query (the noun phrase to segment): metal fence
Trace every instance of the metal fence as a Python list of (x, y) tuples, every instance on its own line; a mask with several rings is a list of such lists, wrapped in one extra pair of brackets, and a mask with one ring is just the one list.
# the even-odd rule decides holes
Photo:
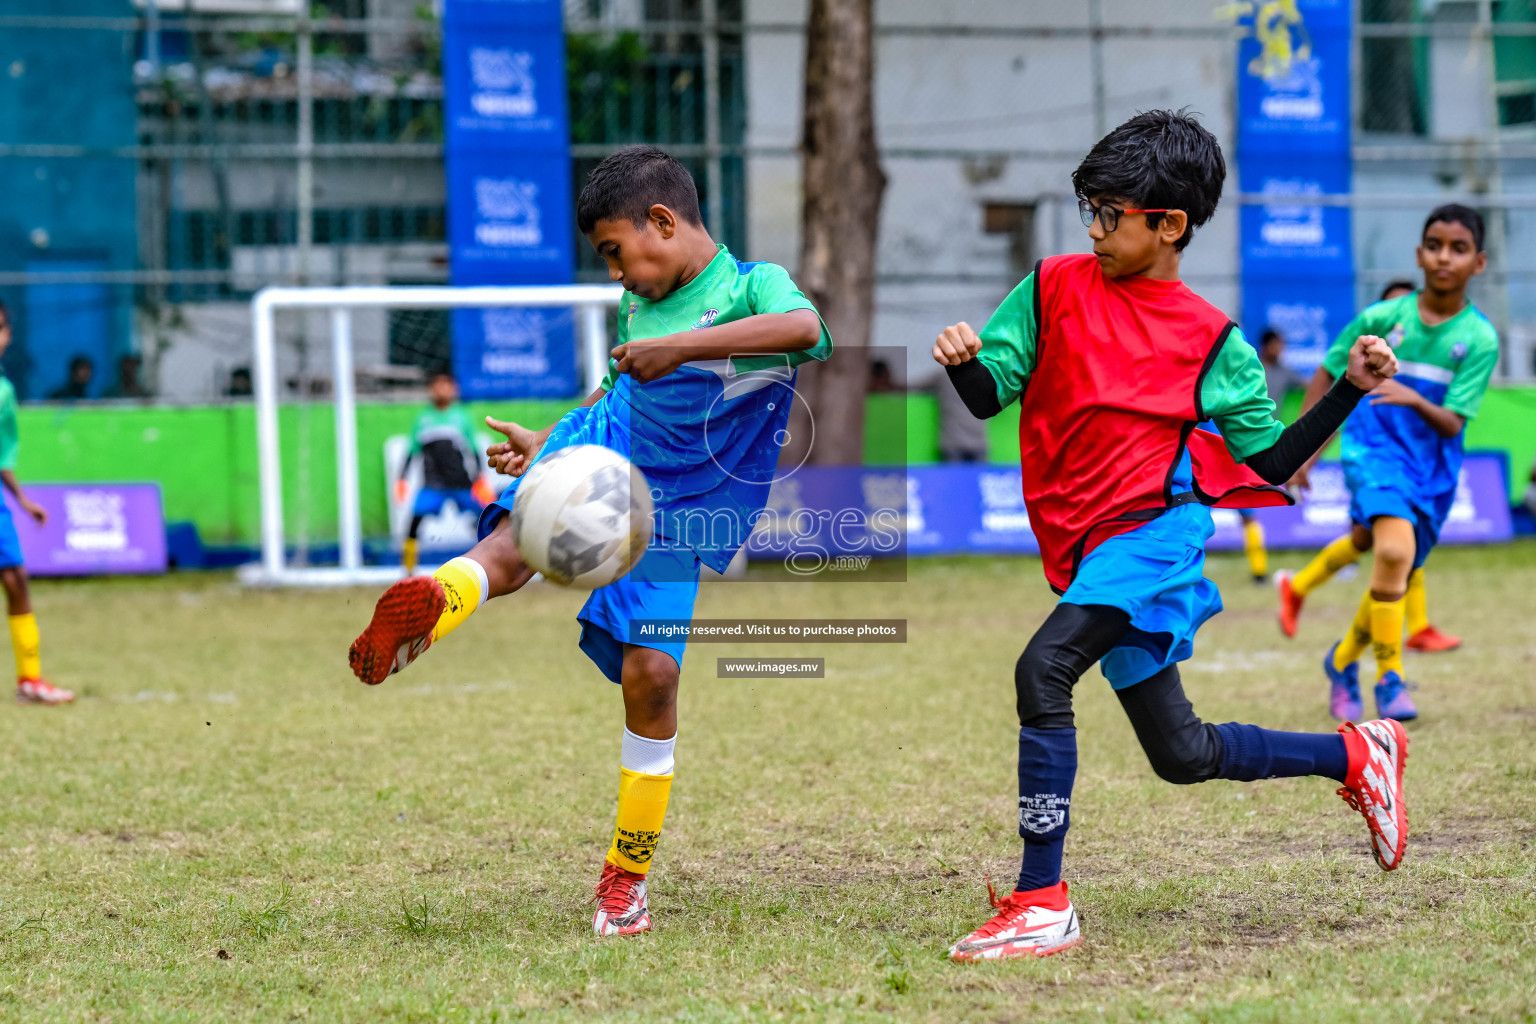
[[(17, 1), (0, 14), (0, 71), (22, 99), (12, 131), (0, 117), (0, 290), (18, 330), (4, 367), (28, 400), (78, 392), (196, 402), (240, 398), (249, 388), (249, 295), (264, 284), (436, 284), (448, 279), (440, 31), (431, 11), (406, 0), (342, 0), (289, 13), (213, 13), (207, 0), (164, 11), (114, 0)], [(1101, 132), (1140, 108), (1193, 105), (1225, 141), (1233, 137), (1234, 5), (1202, 0), (1094, 0), (1068, 5), (1021, 0), (983, 24), (915, 4), (881, 4), (876, 99), (883, 162), (890, 179), (882, 222), (876, 341), (914, 348), (895, 379), (917, 385), (932, 329), (956, 317), (982, 317), (1041, 253), (1082, 247), (1067, 182), (1071, 168)], [(1536, 335), (1536, 22), (1531, 0), (1357, 0), (1354, 177), (1355, 245), (1361, 303), (1394, 278), (1413, 275), (1413, 243), (1427, 207), (1454, 196), (1474, 201), (1489, 217), (1491, 266), (1474, 295), (1511, 342), (1508, 376), (1531, 376), (1528, 339)], [(567, 0), (568, 93), (576, 180), (615, 146), (645, 140), (670, 148), (696, 172), (711, 228), (738, 253), (794, 265), (798, 246), (798, 150), (803, 22), (774, 14), (800, 6), (724, 0)], [(409, 387), (448, 351), (447, 318), (418, 310), (357, 325), (364, 388)], [(1238, 306), (1237, 209), (1242, 201), (1234, 174), (1224, 208), (1186, 259), (1190, 283), (1227, 309)], [(279, 325), (290, 396), (326, 390), (325, 361), (309, 356), (311, 331), (297, 315)], [(90, 80), (48, 80), (59, 48), (93, 54)], [(71, 391), (64, 356), (95, 337), (93, 381)], [(602, 265), (579, 244), (578, 280), (603, 280)]]

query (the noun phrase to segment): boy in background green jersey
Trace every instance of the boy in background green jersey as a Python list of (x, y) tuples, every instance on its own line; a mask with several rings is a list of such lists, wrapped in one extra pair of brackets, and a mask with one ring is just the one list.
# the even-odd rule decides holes
[[(72, 702), (76, 695), (46, 682), (41, 676), (39, 631), (30, 601), (29, 582), (15, 525), (9, 507), (0, 502), (0, 583), (5, 591), (8, 608), (8, 622), (18, 674), (17, 703), (52, 705)], [(11, 494), (19, 507), (40, 526), (47, 521), (46, 509), (27, 499), (14, 473), (18, 452), (17, 405), (13, 384), (0, 375), (0, 482)], [(9, 346), (12, 334), (8, 309), (0, 302), (0, 357)]]

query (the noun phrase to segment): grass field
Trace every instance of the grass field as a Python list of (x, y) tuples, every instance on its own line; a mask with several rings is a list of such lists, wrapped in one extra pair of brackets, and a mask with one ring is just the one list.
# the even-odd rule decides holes
[[(957, 966), (943, 960), (945, 946), (989, 916), (982, 874), (1008, 882), (1017, 865), (1012, 662), (1052, 601), (1032, 560), (914, 562), (906, 585), (706, 584), (698, 615), (907, 617), (907, 645), (825, 645), (826, 680), (716, 680), (717, 656), (802, 654), (788, 647), (695, 647), (684, 666), (677, 781), (651, 889), (656, 932), (630, 940), (594, 940), (587, 903), (611, 834), (621, 703), (574, 647), (577, 595), (541, 585), (493, 605), (408, 672), (370, 690), (350, 678), (344, 656), (374, 593), (249, 593), (222, 576), (36, 585), (48, 669), (83, 698), (70, 709), (0, 708), (4, 809), (0, 822), (0, 1021), (973, 1020), (1403, 1021), (1533, 1019), (1536, 998), (1536, 545), (1437, 552), (1429, 576), (1436, 623), (1467, 638), (1463, 652), (1410, 660), (1425, 718), (1413, 727), (1408, 789), (1413, 831), (1403, 869), (1384, 876), (1369, 858), (1364, 823), (1319, 779), (1174, 788), (1153, 777), (1113, 696), (1096, 672), (1078, 690), (1081, 769), (1066, 863), (1086, 942), (1049, 961)], [(1203, 716), (1302, 730), (1329, 729), (1318, 662), (1354, 606), (1361, 584), (1336, 582), (1313, 597), (1298, 640), (1285, 643), (1272, 622), (1272, 592), (1249, 585), (1237, 559), (1211, 561), (1229, 608), (1205, 629), (1185, 683)]]

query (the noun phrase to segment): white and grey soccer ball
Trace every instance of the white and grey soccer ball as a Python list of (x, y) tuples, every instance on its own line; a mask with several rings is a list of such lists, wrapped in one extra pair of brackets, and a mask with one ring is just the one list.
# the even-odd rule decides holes
[(653, 505), (648, 482), (638, 468), (617, 452), (599, 445), (576, 445), (552, 452), (535, 461), (520, 484), (510, 513), (514, 541), (526, 562), (551, 582), (590, 590), (613, 582), (629, 571), (645, 552), (651, 538)]

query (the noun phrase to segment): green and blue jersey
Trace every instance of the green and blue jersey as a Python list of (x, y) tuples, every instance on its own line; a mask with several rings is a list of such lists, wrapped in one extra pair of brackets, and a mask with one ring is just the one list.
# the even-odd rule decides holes
[[(1417, 292), (1369, 305), (1348, 325), (1330, 347), (1322, 365), (1335, 379), (1346, 372), (1350, 347), (1362, 334), (1383, 337), (1396, 353), (1399, 368), (1395, 380), (1469, 421), (1475, 417), (1500, 354), (1497, 333), (1491, 323), (1471, 303), (1440, 325), (1425, 325), (1419, 313)], [(1443, 439), (1417, 412), (1399, 405), (1373, 404), (1368, 397), (1356, 407), (1342, 430), (1342, 454), (1347, 484), (1353, 492), (1368, 487), (1398, 489), (1415, 504), (1431, 509), (1441, 497), (1455, 492), (1462, 462), (1464, 431)]]
[[(786, 354), (743, 356), (686, 362), (664, 378), (644, 383), (618, 371), (612, 360), (602, 387), (608, 392), (599, 403), (608, 419), (626, 426), (627, 455), (648, 478), (656, 497), (658, 534), (687, 543), (713, 568), (722, 569), (746, 537), (763, 506), (775, 474), (791, 407), (797, 367), (808, 360), (826, 360), (833, 344), (824, 326), (819, 341), (808, 349)], [(625, 292), (619, 308), (618, 343), (680, 334), (757, 315), (816, 309), (783, 268), (772, 263), (741, 263), (723, 246), (700, 275), (656, 302)]]

